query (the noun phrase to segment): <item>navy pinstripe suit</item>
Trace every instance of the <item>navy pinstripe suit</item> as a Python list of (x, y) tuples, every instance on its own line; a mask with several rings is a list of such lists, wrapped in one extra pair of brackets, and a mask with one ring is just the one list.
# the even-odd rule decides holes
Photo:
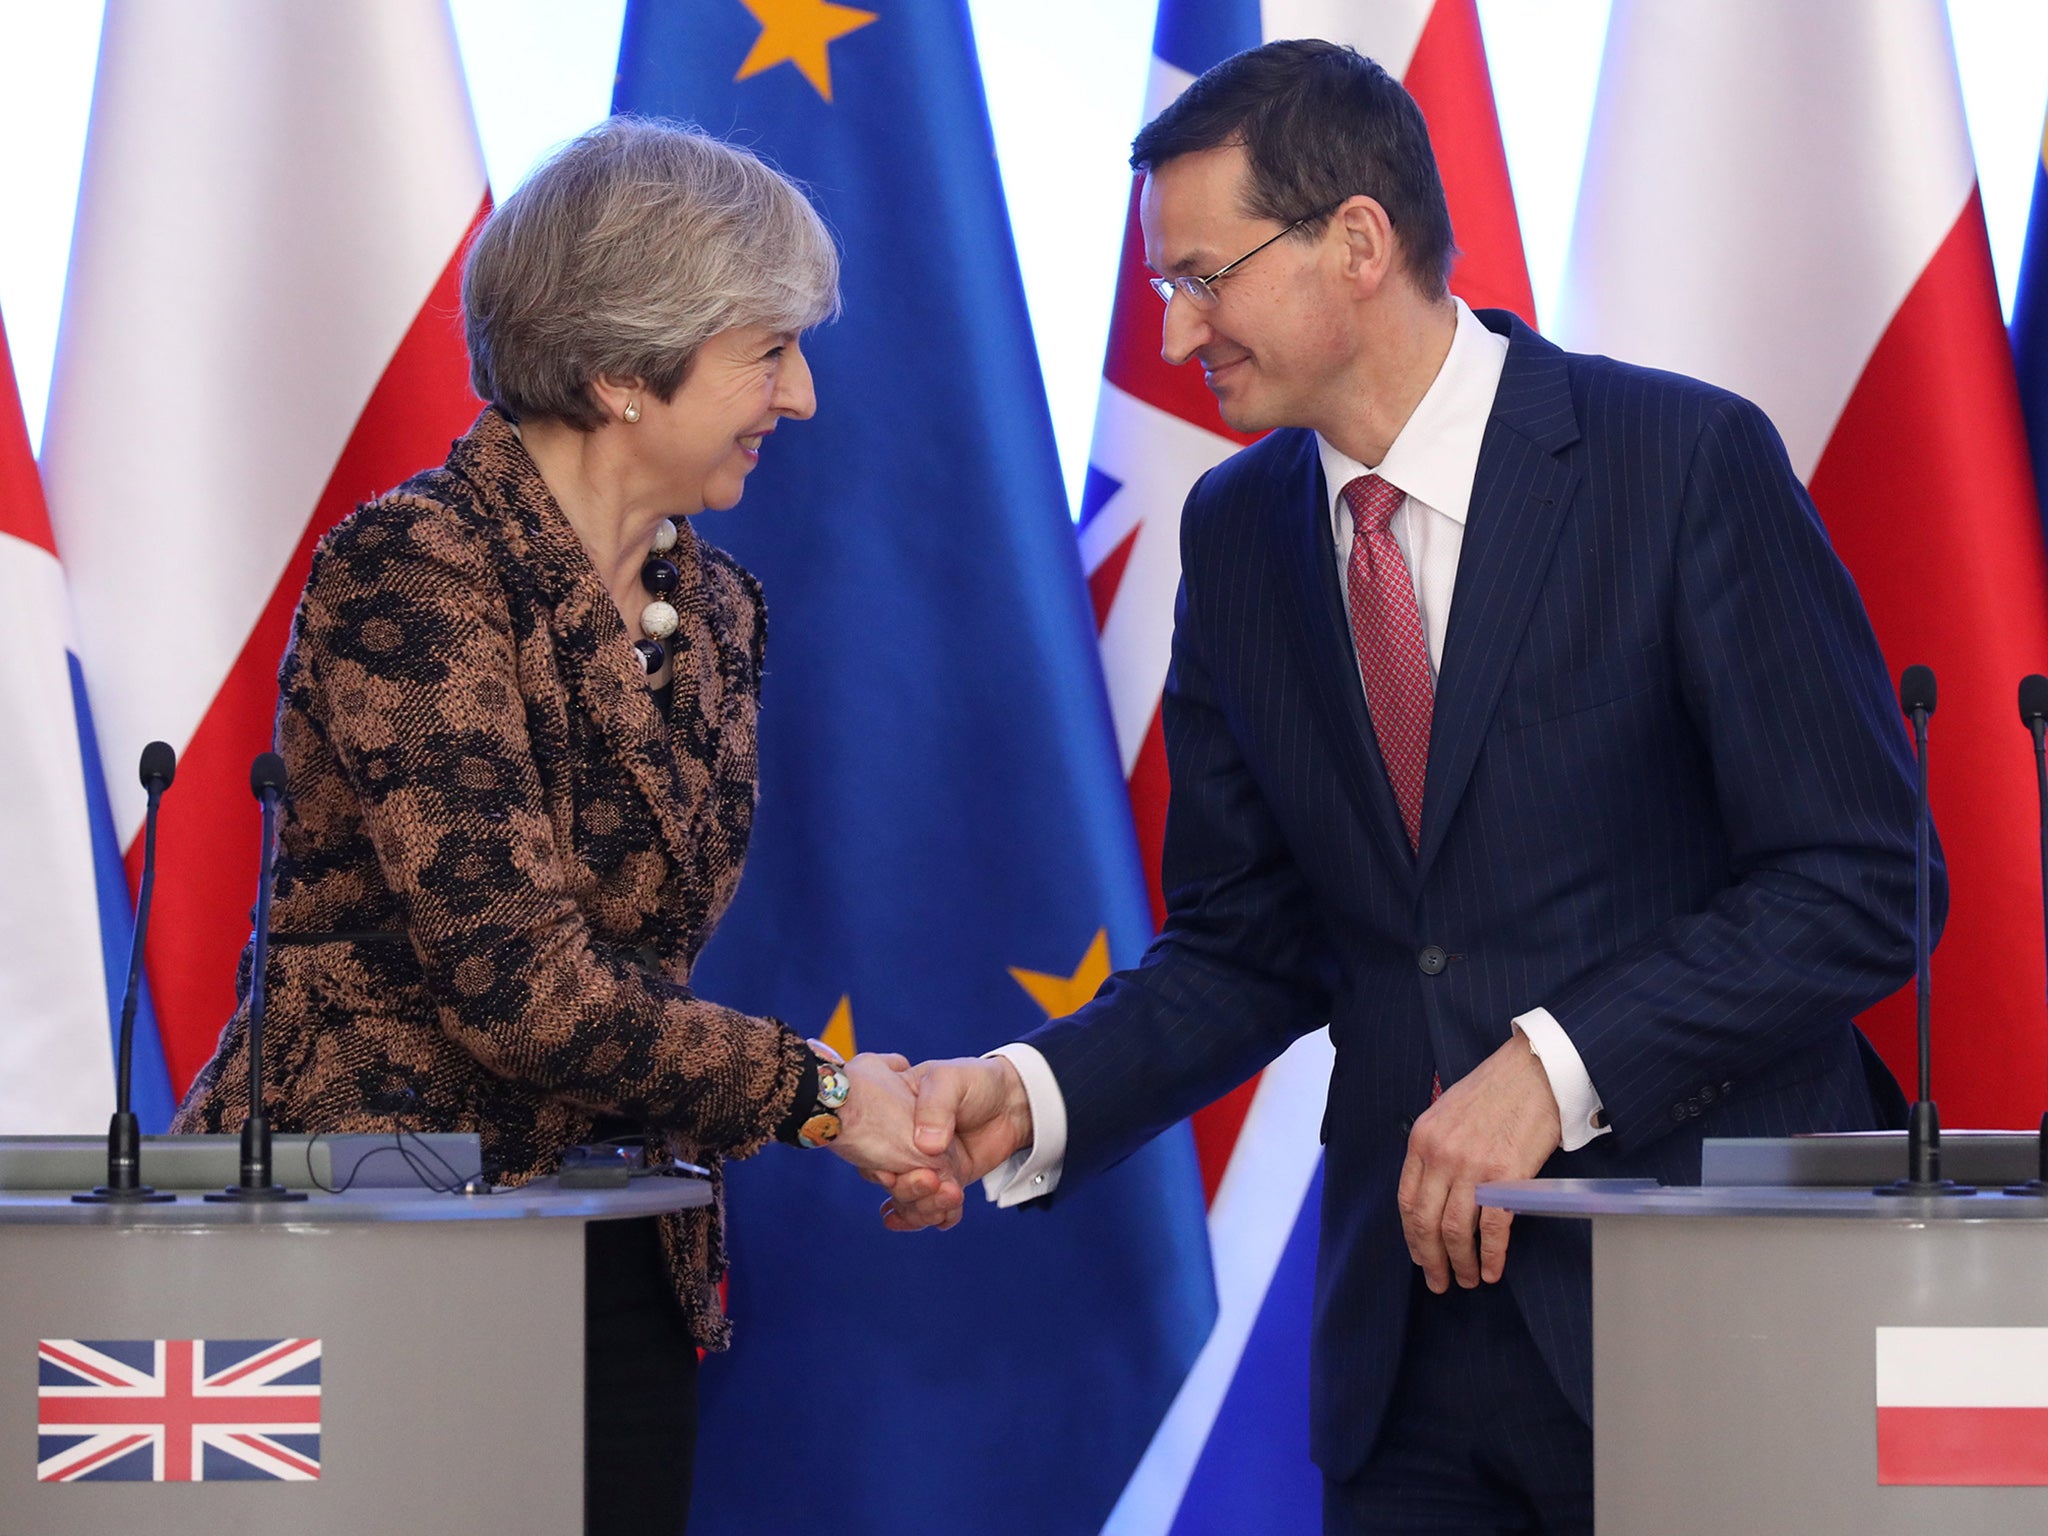
[[(1428, 1104), (1433, 1069), (1450, 1084), (1502, 1044), (1514, 1014), (1547, 1005), (1580, 1051), (1614, 1131), (1545, 1168), (1546, 1174), (1697, 1182), (1701, 1137), (1867, 1127), (1875, 1120), (1853, 1015), (1912, 974), (1914, 799), (1910, 749), (1865, 612), (1765, 416), (1748, 402), (1697, 382), (1560, 351), (1502, 312), (1482, 314), (1511, 345), (1483, 441), (1438, 685), (1418, 855), (1410, 853), (1377, 751), (1345, 626), (1316, 442), (1306, 430), (1277, 431), (1207, 474), (1190, 493), (1183, 520), (1183, 578), (1164, 716), (1172, 786), (1165, 855), (1167, 925), (1138, 968), (1115, 975), (1089, 1007), (1030, 1036), (1059, 1079), (1070, 1123), (1064, 1189), (1258, 1070), (1298, 1035), (1328, 1020), (1335, 1038), (1315, 1323), (1311, 1445), (1327, 1476), (1351, 1477), (1376, 1434), (1399, 1357), (1412, 1275), (1394, 1198), (1409, 1126)], [(1504, 1280), (1572, 1404), (1590, 1418), (1590, 1276), (1584, 1225), (1528, 1220), (1515, 1225)]]

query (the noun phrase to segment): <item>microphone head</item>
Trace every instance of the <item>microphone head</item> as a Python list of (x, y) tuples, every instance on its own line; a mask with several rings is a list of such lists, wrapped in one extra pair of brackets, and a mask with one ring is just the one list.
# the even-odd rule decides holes
[(1931, 669), (1923, 665), (1914, 665), (1906, 668), (1901, 676), (1899, 695), (1902, 711), (1909, 716), (1920, 711), (1931, 715), (1935, 710), (1937, 690), (1935, 675)]
[(259, 800), (282, 794), (287, 784), (287, 770), (283, 759), (275, 752), (266, 752), (256, 757), (252, 765), (250, 780), (252, 792)]
[[(152, 741), (145, 746), (141, 753), (139, 769), (140, 782), (145, 789), (167, 789), (173, 781), (176, 767), (176, 753), (170, 745), (162, 741)], [(2043, 680), (2043, 687), (2048, 689), (2048, 680)]]
[(2048, 718), (2048, 677), (2040, 674), (2030, 674), (2019, 683), (2018, 696), (2019, 711), (2022, 724), (2031, 727), (2037, 719)]

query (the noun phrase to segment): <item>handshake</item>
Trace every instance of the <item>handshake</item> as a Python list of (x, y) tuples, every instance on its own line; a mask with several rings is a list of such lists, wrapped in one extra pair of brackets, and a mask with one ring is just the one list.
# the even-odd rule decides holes
[(966, 1187), (1033, 1143), (1031, 1106), (1016, 1068), (1004, 1057), (931, 1061), (913, 1066), (901, 1055), (864, 1053), (844, 1063), (852, 1087), (839, 1113), (841, 1131), (831, 1148), (890, 1194), (882, 1209), (884, 1225), (895, 1232), (954, 1227), (962, 1216)]

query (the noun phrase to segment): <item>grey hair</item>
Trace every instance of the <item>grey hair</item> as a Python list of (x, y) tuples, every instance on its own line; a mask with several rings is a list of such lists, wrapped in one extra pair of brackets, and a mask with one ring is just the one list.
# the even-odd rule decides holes
[(795, 184), (754, 154), (681, 123), (622, 115), (612, 117), (553, 152), (486, 220), (464, 259), (462, 291), (472, 384), (478, 395), (518, 419), (553, 418), (592, 431), (606, 420), (589, 386), (599, 377), (640, 380), (662, 402), (672, 398), (706, 339), (739, 324), (797, 333), (838, 314), (839, 253), (820, 216)]

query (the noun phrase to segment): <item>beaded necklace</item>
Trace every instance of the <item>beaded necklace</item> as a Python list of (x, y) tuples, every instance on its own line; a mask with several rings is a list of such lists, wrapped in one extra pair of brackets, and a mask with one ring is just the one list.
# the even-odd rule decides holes
[(659, 673), (669, 659), (670, 651), (664, 644), (677, 634), (680, 622), (679, 612), (671, 600), (680, 584), (680, 571), (675, 562), (665, 557), (678, 541), (678, 532), (672, 520), (664, 519), (656, 526), (650, 555), (641, 569), (641, 582), (652, 599), (642, 610), (640, 621), (643, 637), (632, 642), (645, 676), (651, 679)]

